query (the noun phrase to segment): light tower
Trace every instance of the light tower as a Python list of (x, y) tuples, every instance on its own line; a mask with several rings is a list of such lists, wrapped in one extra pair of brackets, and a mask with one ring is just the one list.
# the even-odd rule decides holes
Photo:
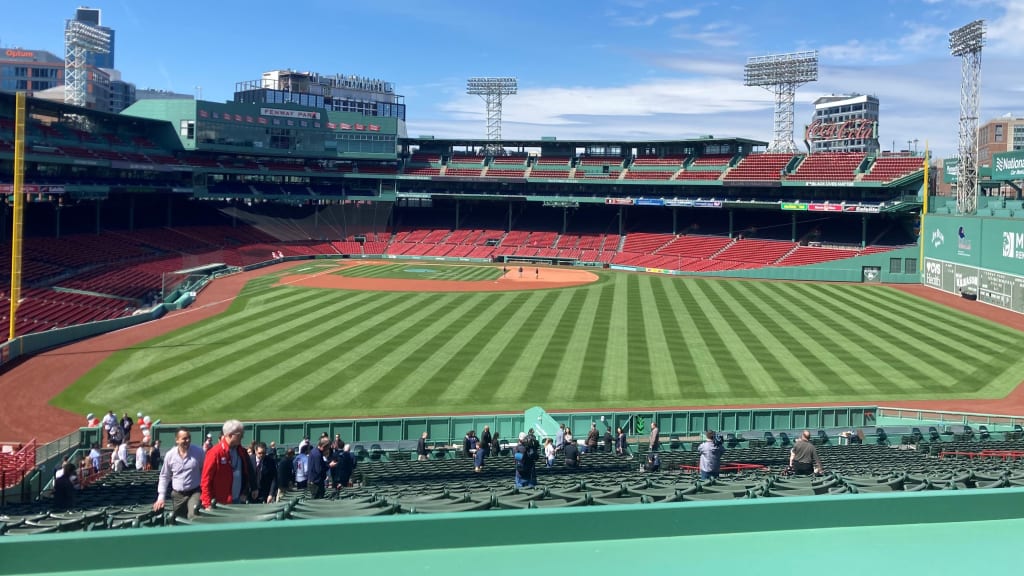
[(89, 53), (98, 54), (108, 53), (110, 48), (110, 33), (99, 27), (74, 19), (66, 20), (65, 33), (65, 103), (83, 107), (87, 104), (88, 80), (87, 59)]
[(817, 50), (748, 58), (744, 71), (745, 86), (756, 86), (766, 88), (775, 95), (773, 138), (768, 148), (768, 152), (796, 153), (798, 149), (793, 137), (795, 92), (797, 87), (805, 83), (817, 80), (818, 66)]
[(977, 207), (978, 181), (978, 133), (980, 90), (981, 51), (984, 44), (985, 25), (983, 20), (976, 20), (951, 32), (949, 36), (949, 47), (952, 55), (961, 57), (962, 72), (959, 129), (959, 161), (957, 167), (957, 212), (963, 214), (975, 214)]
[(480, 95), (485, 100), (487, 116), (487, 151), (492, 154), (501, 150), (501, 119), (503, 96), (517, 94), (517, 79), (513, 77), (474, 77), (468, 79), (466, 93), (473, 95)]

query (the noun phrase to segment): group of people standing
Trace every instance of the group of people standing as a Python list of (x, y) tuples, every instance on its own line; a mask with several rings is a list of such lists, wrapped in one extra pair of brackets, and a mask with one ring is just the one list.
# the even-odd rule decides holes
[(192, 443), (191, 432), (186, 428), (178, 428), (175, 438), (175, 447), (165, 455), (160, 470), (154, 511), (164, 510), (169, 496), (174, 515), (193, 518), (198, 507), (211, 508), (215, 503), (268, 503), (279, 501), (287, 489), (309, 489), (312, 498), (322, 498), (329, 487), (340, 488), (348, 485), (358, 462), (349, 447), (337, 436), (333, 442), (325, 432), (314, 447), (306, 438), (297, 449), (288, 447), (283, 457), (278, 457), (276, 445), (267, 446), (264, 442), (252, 442), (247, 449), (242, 446), (245, 425), (237, 420), (229, 420), (223, 424), (221, 439), (206, 449)]

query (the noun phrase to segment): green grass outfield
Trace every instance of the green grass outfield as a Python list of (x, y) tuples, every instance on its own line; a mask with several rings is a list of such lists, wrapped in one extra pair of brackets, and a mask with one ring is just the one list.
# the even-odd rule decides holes
[(536, 404), (548, 409), (769, 403), (999, 397), (1011, 390), (1024, 375), (1020, 332), (882, 286), (718, 280), (601, 272), (598, 283), (575, 288), (493, 293), (382, 293), (271, 286), (279, 276), (266, 276), (249, 283), (227, 313), (114, 354), (55, 399), (55, 405), (80, 413), (138, 409), (167, 421), (214, 421), (232, 417), (247, 419), (313, 418), (387, 414), (519, 411)]
[(413, 261), (393, 264), (374, 265), (364, 264), (348, 267), (334, 273), (341, 276), (365, 278), (377, 278), (417, 280), (476, 281), (492, 281), (501, 278), (502, 274), (501, 269), (493, 266), (471, 265), (446, 265), (424, 264)]

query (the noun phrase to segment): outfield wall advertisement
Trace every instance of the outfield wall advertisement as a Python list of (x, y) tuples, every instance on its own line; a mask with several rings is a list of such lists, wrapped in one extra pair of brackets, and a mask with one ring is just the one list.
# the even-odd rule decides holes
[(955, 294), (976, 294), (979, 301), (1024, 314), (1024, 221), (1012, 219), (930, 215), (925, 220), (925, 234), (922, 240), (925, 244), (924, 273), (921, 280), (927, 286)]

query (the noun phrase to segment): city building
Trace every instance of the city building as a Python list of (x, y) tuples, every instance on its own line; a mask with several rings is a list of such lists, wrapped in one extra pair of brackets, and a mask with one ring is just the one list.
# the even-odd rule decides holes
[(337, 112), (353, 112), (368, 116), (398, 118), (403, 124), (406, 118), (404, 97), (395, 93), (394, 84), (383, 80), (351, 75), (323, 76), (317, 73), (286, 70), (263, 72), (261, 80), (237, 82), (233, 102), (243, 104), (281, 104), (288, 103)]
[(991, 165), (993, 155), (1000, 152), (1024, 150), (1024, 117), (1018, 117), (1010, 113), (996, 119), (991, 120), (979, 127), (978, 136), (978, 162), (979, 166)]
[(10, 92), (24, 91), (31, 95), (64, 84), (64, 60), (51, 52), (43, 50), (34, 50), (18, 48), (5, 48), (0, 54), (0, 91)]
[(814, 103), (814, 113), (810, 124), (805, 127), (805, 143), (810, 153), (823, 152), (861, 152), (871, 155), (877, 155), (880, 150), (878, 138), (879, 103), (878, 97), (858, 94), (833, 95), (819, 97)]
[(108, 27), (102, 26), (101, 17), (101, 10), (87, 7), (77, 8), (74, 20), (93, 26), (105, 32), (109, 35), (109, 40), (106, 53), (89, 53), (86, 60), (89, 65), (98, 68), (115, 69), (115, 31)]
[(186, 94), (173, 92), (168, 90), (164, 90), (149, 88), (135, 90), (135, 100), (152, 100), (156, 99), (163, 100), (191, 100), (195, 99), (194, 94)]

